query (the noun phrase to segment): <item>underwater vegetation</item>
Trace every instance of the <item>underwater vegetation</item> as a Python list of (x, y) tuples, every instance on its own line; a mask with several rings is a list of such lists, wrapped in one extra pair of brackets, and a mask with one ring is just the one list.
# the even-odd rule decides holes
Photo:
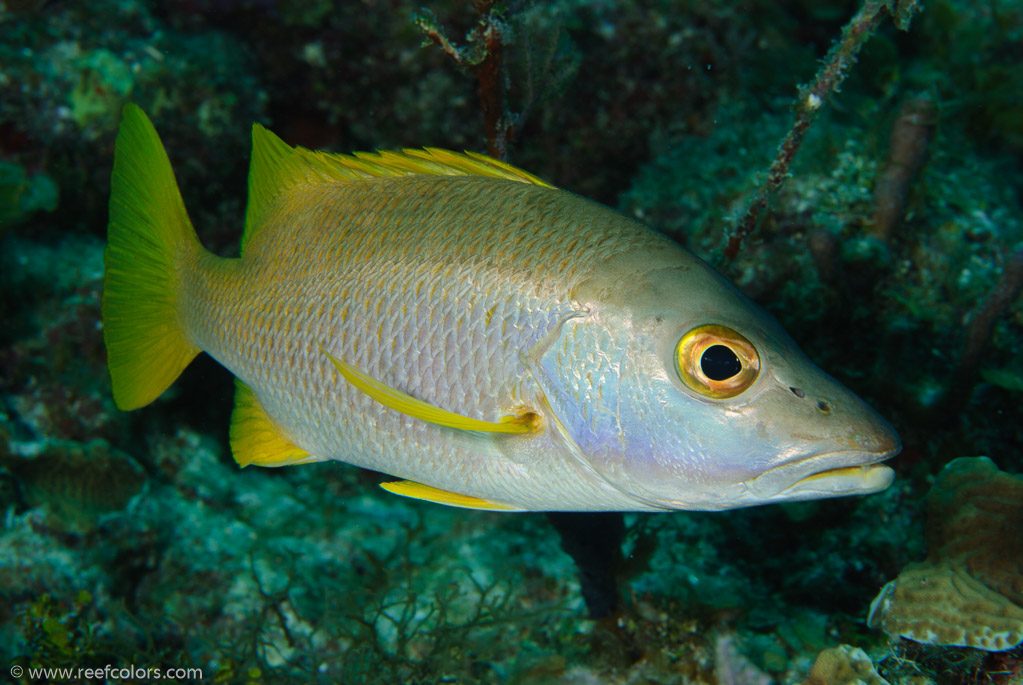
[[(702, 683), (1017, 683), (1023, 681), (1018, 544), (1023, 433), (1023, 234), (1020, 190), (1023, 159), (1023, 6), (1013, 0), (926, 2), (900, 31), (886, 13), (868, 32), (839, 89), (827, 90), (779, 184), (730, 258), (723, 250), (753, 204), (800, 113), (792, 108), (851, 19), (872, 2), (559, 0), (551, 2), (212, 0), (100, 0), (91, 3), (7, 2), (0, 4), (0, 499), (0, 653), (6, 666), (194, 666), (219, 682)], [(113, 145), (121, 107), (131, 100), (157, 123), (202, 243), (222, 255), (236, 254), (253, 120), (295, 144), (341, 152), (428, 146), (492, 152), (560, 187), (603, 202), (662, 231), (722, 270), (779, 319), (810, 357), (889, 419), (904, 439), (894, 486), (870, 497), (782, 505), (735, 512), (626, 515), (621, 558), (616, 561), (617, 612), (599, 621), (588, 620), (576, 568), (543, 515), (458, 511), (394, 497), (376, 487), (380, 477), (339, 464), (313, 464), (278, 471), (236, 468), (226, 436), (234, 390), (228, 373), (201, 357), (162, 401), (141, 412), (119, 413), (112, 402), (98, 317)]]

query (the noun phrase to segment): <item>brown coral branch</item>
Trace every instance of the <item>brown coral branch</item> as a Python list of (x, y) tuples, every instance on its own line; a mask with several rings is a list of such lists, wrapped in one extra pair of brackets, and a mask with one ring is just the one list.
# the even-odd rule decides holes
[(460, 68), (465, 66), (460, 52), (447, 38), (444, 34), (435, 27), (419, 18), (416, 22), (427, 38), (442, 49)]
[(502, 49), (501, 31), (493, 20), (488, 18), (481, 26), (481, 39), (485, 46), (485, 56), (475, 70), (480, 90), (479, 95), (481, 108), (483, 112), (487, 142), (487, 154), (497, 159), (507, 160), (507, 147), (512, 137), (513, 131), (505, 112), (503, 75), (501, 67)]
[(902, 219), (909, 187), (923, 163), (929, 142), (934, 129), (935, 107), (933, 99), (927, 95), (919, 95), (908, 100), (903, 104), (893, 125), (890, 136), (888, 159), (884, 168), (879, 175), (874, 194), (875, 206), (869, 234), (887, 244), (894, 229)]
[(492, 0), (476, 0), (473, 4), (480, 17), (467, 39), (466, 46), (459, 46), (448, 38), (431, 13), (424, 10), (414, 18), (414, 22), (427, 40), (441, 48), (457, 65), (475, 76), (478, 83), (480, 104), (484, 117), (487, 145), (487, 154), (497, 159), (506, 160), (508, 146), (514, 134), (514, 127), (505, 109), (505, 83), (502, 64), (504, 26), (494, 9)]
[(964, 348), (943, 400), (935, 407), (935, 418), (939, 420), (957, 413), (965, 404), (975, 383), (982, 356), (989, 342), (996, 322), (1023, 291), (1023, 245), (1019, 245), (1006, 260), (1001, 278), (988, 296), (971, 315)]
[(916, 0), (867, 0), (859, 11), (843, 29), (842, 35), (826, 56), (812, 84), (801, 87), (795, 106), (795, 119), (792, 127), (780, 146), (769, 170), (767, 179), (762, 185), (739, 223), (728, 238), (723, 250), (724, 259), (731, 260), (736, 257), (744, 240), (756, 230), (762, 215), (787, 178), (789, 166), (799, 149), (810, 126), (822, 108), (825, 98), (838, 91), (842, 82), (855, 62), (859, 51), (886, 15), (891, 15), (899, 28), (906, 31), (910, 19), (917, 6)]

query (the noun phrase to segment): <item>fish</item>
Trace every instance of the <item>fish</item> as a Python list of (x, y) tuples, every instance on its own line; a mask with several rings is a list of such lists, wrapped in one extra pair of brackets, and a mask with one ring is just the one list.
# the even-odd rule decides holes
[(203, 248), (191, 223), (167, 155), (153, 124), (139, 107), (127, 104), (115, 143), (102, 301), (103, 329), (114, 401), (122, 411), (144, 407), (162, 394), (201, 351), (233, 372), (237, 386), (228, 439), (237, 464), (270, 467), (334, 460), (393, 476), (380, 486), (394, 494), (456, 507), (497, 511), (641, 511), (712, 510), (877, 492), (891, 484), (895, 472), (883, 462), (900, 451), (900, 439), (890, 424), (856, 395), (819, 369), (770, 316), (706, 263), (653, 229), (506, 163), (479, 154), (430, 148), (336, 154), (290, 146), (259, 124), (253, 124), (247, 204), (239, 257), (219, 257)]
[(104, 439), (96, 439), (85, 443), (53, 440), (44, 444), (39, 452), (30, 456), (7, 454), (0, 450), (0, 465), (17, 480), (21, 497), (26, 505), (44, 511), (47, 524), (54, 529), (66, 532), (84, 534), (95, 530), (104, 515), (122, 510), (145, 488), (147, 480), (144, 469), (127, 454), (112, 447)]

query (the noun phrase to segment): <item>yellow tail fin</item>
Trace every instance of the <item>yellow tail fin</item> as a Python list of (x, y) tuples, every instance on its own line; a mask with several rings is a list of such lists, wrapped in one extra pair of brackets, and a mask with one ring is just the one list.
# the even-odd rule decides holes
[(105, 270), (102, 301), (104, 335), (115, 403), (122, 410), (136, 409), (152, 402), (175, 380), (200, 350), (187, 339), (181, 326), (177, 303), (180, 286), (179, 270), (201, 247), (188, 217), (165, 150), (151, 122), (141, 109), (131, 103), (124, 107), (115, 149), (109, 210), (108, 242), (104, 255)]

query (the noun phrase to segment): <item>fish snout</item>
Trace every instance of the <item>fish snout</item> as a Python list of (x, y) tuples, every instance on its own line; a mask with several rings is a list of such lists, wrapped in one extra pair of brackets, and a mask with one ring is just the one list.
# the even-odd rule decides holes
[(790, 394), (787, 427), (790, 433), (787, 455), (765, 472), (746, 482), (750, 493), (759, 501), (780, 501), (824, 498), (878, 492), (888, 487), (894, 479), (894, 471), (881, 463), (901, 452), (901, 440), (892, 425), (851, 391), (833, 381), (820, 393), (804, 392), (793, 386), (788, 388)]

